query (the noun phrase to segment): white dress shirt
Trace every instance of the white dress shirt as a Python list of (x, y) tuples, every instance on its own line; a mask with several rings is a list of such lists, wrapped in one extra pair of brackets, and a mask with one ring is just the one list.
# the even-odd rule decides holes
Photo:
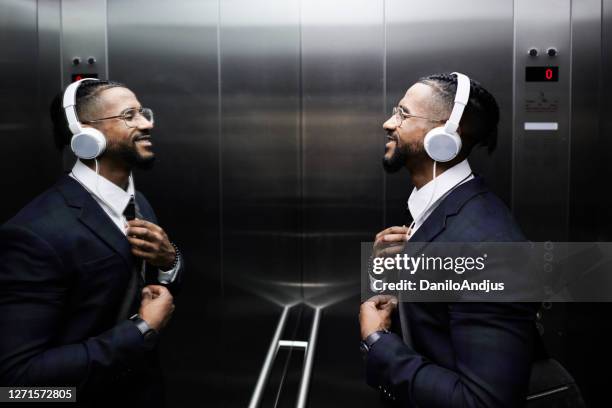
[[(461, 162), (448, 169), (438, 176), (433, 180), (424, 185), (420, 189), (414, 188), (408, 200), (407, 205), (414, 222), (413, 226), (410, 233), (411, 238), (414, 234), (431, 214), (450, 192), (460, 185), (474, 178), (472, 171), (467, 159)], [(435, 184), (435, 192), (434, 189), (434, 182)]]
[[(82, 185), (92, 196), (120, 231), (125, 235), (127, 234), (127, 221), (123, 213), (129, 203), (131, 198), (135, 196), (135, 191), (132, 177), (129, 178), (128, 187), (126, 191), (88, 167), (79, 160), (77, 160), (70, 174), (70, 176)], [(168, 271), (158, 270), (158, 279), (160, 283), (170, 283), (174, 281), (181, 264), (180, 256), (179, 258), (176, 267)]]

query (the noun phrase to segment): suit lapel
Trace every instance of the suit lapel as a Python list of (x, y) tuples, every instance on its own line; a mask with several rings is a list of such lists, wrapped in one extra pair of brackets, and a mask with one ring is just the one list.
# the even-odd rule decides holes
[(81, 209), (79, 220), (98, 237), (108, 245), (123, 258), (128, 268), (132, 266), (133, 262), (133, 258), (129, 242), (91, 195), (76, 181), (68, 176), (64, 176), (56, 186), (65, 198), (69, 206)]
[(131, 266), (133, 261), (129, 242), (125, 236), (120, 232), (118, 228), (94, 199), (90, 197), (90, 200), (86, 200), (79, 218), (82, 223), (86, 225), (89, 229), (118, 253), (124, 260), (128, 266)]
[[(416, 254), (420, 252), (438, 237), (446, 228), (448, 217), (456, 215), (469, 200), (477, 195), (488, 191), (481, 177), (477, 176), (475, 178), (465, 183), (458, 187), (447, 196), (425, 221), (410, 240), (407, 250), (412, 254)], [(403, 340), (409, 347), (414, 348), (409, 317), (410, 313), (408, 304), (401, 302), (399, 309), (399, 317)]]
[(459, 186), (446, 197), (443, 200), (415, 233), (409, 242), (412, 243), (422, 243), (421, 249), (428, 243), (434, 241), (436, 237), (442, 233), (446, 227), (447, 219), (451, 216), (456, 215), (467, 202), (475, 196), (488, 191), (481, 177), (477, 176), (475, 178)]

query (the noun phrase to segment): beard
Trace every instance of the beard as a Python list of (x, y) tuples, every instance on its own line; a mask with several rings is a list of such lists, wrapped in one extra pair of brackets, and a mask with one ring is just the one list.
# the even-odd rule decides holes
[(411, 161), (419, 161), (429, 157), (425, 151), (423, 140), (418, 141), (412, 144), (399, 144), (399, 138), (396, 138), (396, 145), (394, 150), (392, 156), (388, 158), (383, 156), (382, 162), (384, 170), (388, 173), (396, 173), (407, 165)]
[(382, 162), (384, 170), (388, 173), (396, 173), (405, 166), (408, 158), (408, 153), (405, 147), (399, 145), (396, 140), (396, 145), (394, 150), (392, 156), (388, 158), (383, 156)]
[(107, 151), (107, 153), (119, 159), (127, 164), (132, 168), (147, 170), (153, 167), (155, 160), (155, 156), (152, 152), (150, 156), (145, 157), (140, 154), (136, 145), (136, 139), (134, 139), (127, 143), (116, 145)]

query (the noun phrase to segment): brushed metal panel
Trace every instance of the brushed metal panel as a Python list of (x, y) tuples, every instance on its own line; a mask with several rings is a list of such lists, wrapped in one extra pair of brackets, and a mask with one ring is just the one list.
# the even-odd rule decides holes
[[(608, 96), (612, 94), (612, 83), (607, 78), (608, 73), (612, 71), (612, 0), (602, 0), (602, 58), (601, 65), (603, 87), (601, 91), (602, 98), (601, 105), (601, 125), (599, 134), (600, 138), (598, 145), (599, 166), (602, 170), (604, 175), (610, 173), (606, 170), (610, 162), (610, 153), (612, 150), (612, 139), (608, 136), (612, 134), (612, 115), (608, 114), (612, 109), (612, 99)], [(611, 199), (608, 192), (601, 201), (602, 208), (600, 207), (601, 218), (599, 224), (599, 231), (598, 235), (601, 240), (609, 241), (612, 240), (612, 206), (608, 205)]]
[[(513, 212), (530, 240), (564, 240), (568, 239), (569, 213), (569, 178), (570, 116), (571, 54), (570, 31), (570, 2), (566, 0), (548, 0), (535, 3), (522, 0), (516, 0), (515, 7), (515, 119), (513, 173)], [(559, 66), (559, 81), (550, 83), (525, 81), (525, 66)], [(552, 121), (560, 123), (558, 131), (524, 131), (522, 124), (530, 121)], [(528, 56), (527, 49), (534, 46), (541, 51), (537, 57)], [(560, 52), (554, 57), (547, 56), (545, 50), (553, 46)]]
[(570, 164), (571, 168), (569, 198), (569, 236), (572, 241), (595, 241), (603, 238), (598, 231), (603, 219), (602, 214), (606, 206), (598, 195), (592, 193), (606, 183), (605, 171), (600, 161), (596, 160), (597, 152), (601, 151), (601, 142), (606, 143), (600, 129), (600, 121), (608, 115), (602, 116), (603, 91), (604, 87), (602, 73), (602, 19), (601, 0), (588, 0), (579, 2), (572, 2), (572, 39), (571, 62), (572, 69), (571, 88), (571, 117)]
[[(477, 80), (494, 95), (500, 107), (500, 122), (498, 132), (498, 147), (490, 157), (483, 148), (473, 150), (469, 160), (474, 171), (484, 176), (488, 184), (506, 203), (510, 204), (512, 143), (512, 92), (513, 2), (502, 0), (481, 0), (462, 2), (460, 7), (453, 0), (440, 0), (428, 2), (388, 0), (386, 4), (387, 50), (386, 110), (388, 115), (407, 90), (419, 77), (434, 73), (460, 71)], [(407, 173), (403, 171), (387, 177), (387, 193), (386, 198), (387, 212), (386, 225), (402, 225), (405, 221), (406, 201), (412, 189)]]
[(305, 297), (315, 304), (333, 302), (351, 283), (358, 284), (359, 242), (371, 240), (382, 225), (383, 172), (380, 159), (384, 137), (380, 126), (383, 119), (382, 68), (384, 39), (382, 22), (383, 10), (382, 4), (363, 0), (334, 2), (310, 1), (302, 4), (303, 167), (304, 201), (303, 211), (305, 240), (304, 267), (304, 283), (328, 283), (329, 298), (321, 288), (305, 289)]
[(222, 279), (220, 261), (219, 189), (218, 75), (217, 42), (218, 2), (214, 0), (169, 2), (161, 0), (143, 0), (129, 1), (113, 0), (108, 2), (108, 46), (109, 78), (124, 83), (134, 91), (142, 104), (154, 109), (156, 122), (152, 133), (157, 159), (153, 170), (135, 172), (136, 187), (145, 194), (156, 211), (161, 225), (184, 253), (187, 271), (173, 321), (164, 334), (162, 360), (167, 387), (168, 407), (191, 406), (194, 400), (206, 400), (213, 406), (223, 406), (225, 386), (223, 352), (209, 352), (222, 349), (218, 336), (209, 336), (210, 330), (223, 331)]
[[(64, 86), (62, 64), (62, 37), (61, 0), (50, 0), (37, 3), (38, 7), (38, 64), (40, 125), (41, 131), (51, 143), (55, 143), (53, 131), (53, 125), (50, 115), (50, 104), (54, 97), (62, 92)], [(74, 156), (68, 147), (62, 151), (56, 148), (54, 152), (59, 155), (60, 167), (55, 174), (59, 175), (60, 170), (70, 168), (74, 162)]]
[[(610, 241), (612, 237), (612, 208), (608, 191), (610, 154), (612, 150), (612, 119), (610, 115), (612, 104), (609, 97), (611, 86), (608, 76), (612, 66), (612, 0), (572, 2), (572, 37), (571, 140), (570, 163), (571, 167), (569, 200), (570, 204), (570, 240), (575, 241)], [(588, 407), (608, 406), (608, 382), (599, 374), (612, 364), (612, 355), (604, 351), (612, 341), (612, 326), (609, 322), (609, 317), (612, 312), (612, 305), (608, 303), (573, 303), (567, 305), (561, 332), (562, 338), (563, 363), (574, 377), (581, 390)]]
[[(61, 0), (62, 50), (61, 59), (64, 85), (68, 85), (71, 81), (71, 75), (79, 73), (91, 74), (97, 73), (101, 79), (107, 78), (107, 18), (107, 0)], [(88, 64), (87, 59), (91, 56), (97, 60), (94, 64)], [(80, 57), (81, 61), (78, 65), (73, 64), (73, 58)]]
[(384, 151), (383, 110), (383, 64), (384, 44), (383, 3), (366, 0), (333, 2), (318, 0), (301, 2), (302, 38), (302, 112), (303, 224), (304, 242), (303, 267), (304, 297), (309, 304), (326, 307), (323, 312), (309, 395), (309, 405), (315, 407), (360, 406), (378, 406), (378, 397), (365, 383), (361, 375), (361, 360), (357, 347), (344, 347), (357, 341), (359, 299), (356, 295), (359, 283), (360, 241), (371, 241), (382, 226), (384, 182), (381, 158)]
[[(262, 0), (258, 1), (232, 0), (220, 2), (221, 133), (220, 146), (222, 200), (224, 293), (228, 353), (231, 353), (231, 362), (227, 364), (228, 389), (224, 406), (242, 407), (247, 405), (254, 388), (283, 305), (299, 299), (302, 291), (301, 259), (301, 189), (299, 115), (300, 106), (299, 91), (299, 1)], [(245, 335), (249, 346), (244, 348)], [(285, 362), (276, 360), (282, 367)]]
[[(57, 53), (54, 60), (48, 60), (48, 54), (39, 53), (39, 47), (43, 50), (45, 43), (39, 43), (38, 27), (48, 21), (47, 14), (41, 14), (42, 21), (38, 22), (37, 2), (28, 0), (9, 0), (0, 2), (0, 90), (0, 132), (4, 141), (0, 150), (0, 173), (4, 175), (0, 186), (5, 193), (0, 210), (0, 223), (5, 222), (30, 200), (52, 185), (61, 172), (61, 162), (59, 153), (55, 148), (49, 118), (49, 107), (54, 93), (59, 87), (59, 80), (53, 84), (47, 81), (53, 81), (53, 73), (57, 71), (58, 64)], [(58, 38), (58, 26), (50, 22), (49, 27), (49, 43)], [(50, 91), (47, 85), (55, 85), (55, 89)]]

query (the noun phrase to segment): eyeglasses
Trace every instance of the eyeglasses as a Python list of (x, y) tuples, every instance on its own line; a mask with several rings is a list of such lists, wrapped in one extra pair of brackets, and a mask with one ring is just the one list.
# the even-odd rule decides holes
[(405, 112), (401, 107), (398, 106), (394, 107), (392, 111), (392, 115), (396, 121), (399, 127), (403, 122), (403, 121), (407, 119), (412, 117), (427, 120), (433, 122), (437, 122), (441, 123), (446, 121), (442, 120), (438, 120), (432, 119), (426, 117), (410, 114)]
[(115, 119), (122, 119), (124, 122), (127, 128), (137, 128), (139, 125), (139, 118), (143, 118), (152, 124), (154, 124), (154, 118), (153, 111), (148, 108), (130, 108), (125, 110), (119, 115), (101, 118), (96, 119), (87, 121), (82, 121), (82, 123), (88, 124), (106, 120)]

